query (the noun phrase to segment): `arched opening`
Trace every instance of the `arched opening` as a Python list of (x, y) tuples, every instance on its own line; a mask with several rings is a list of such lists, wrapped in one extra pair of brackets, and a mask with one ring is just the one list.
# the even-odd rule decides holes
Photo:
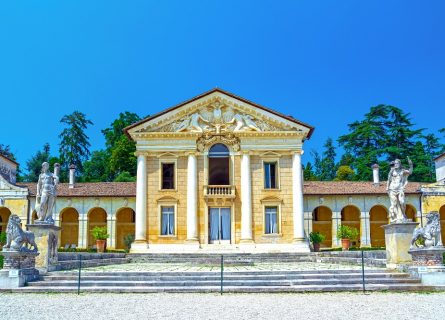
[(440, 216), (441, 231), (441, 235), (442, 243), (444, 243), (445, 241), (445, 205), (444, 205), (440, 208), (439, 212)]
[(416, 212), (417, 212), (414, 206), (409, 204), (406, 205), (406, 210), (405, 214), (407, 218), (413, 220), (411, 221), (416, 222)]
[(229, 149), (223, 144), (215, 144), (210, 148), (208, 157), (209, 159), (208, 169), (209, 175), (209, 185), (230, 185), (230, 172)]
[(71, 248), (78, 247), (79, 223), (79, 215), (76, 209), (70, 207), (62, 210), (60, 214), (61, 229), (60, 245), (63, 247), (69, 247)]
[(312, 215), (312, 232), (318, 232), (322, 234), (326, 237), (324, 241), (321, 244), (322, 247), (332, 247), (332, 210), (327, 207), (323, 206), (319, 206), (313, 210)]
[(102, 227), (107, 226), (107, 215), (106, 211), (102, 208), (97, 207), (92, 209), (91, 209), (89, 213), (88, 214), (88, 241), (87, 246), (91, 247), (95, 246), (96, 242), (92, 235), (92, 231), (94, 227)]
[(116, 214), (116, 249), (128, 249), (124, 241), (125, 237), (129, 235), (135, 235), (135, 213), (133, 209), (126, 207), (118, 210)]
[(348, 205), (341, 210), (341, 224), (344, 225), (354, 228), (358, 229), (358, 235), (357, 239), (351, 241), (351, 246), (355, 247), (359, 247), (360, 245), (360, 233), (361, 235), (360, 226), (360, 210), (356, 207), (352, 205)]
[(388, 213), (385, 207), (381, 206), (382, 205), (378, 205), (371, 208), (370, 213), (370, 227), (371, 247), (385, 247), (385, 235), (384, 230), (381, 226), (388, 224)]
[(7, 223), (8, 223), (11, 212), (8, 208), (4, 207), (0, 207), (0, 232), (5, 232), (6, 230)]

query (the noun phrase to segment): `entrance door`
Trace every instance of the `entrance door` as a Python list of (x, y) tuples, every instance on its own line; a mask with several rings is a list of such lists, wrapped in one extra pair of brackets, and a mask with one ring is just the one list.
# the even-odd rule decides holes
[(209, 243), (214, 244), (230, 244), (231, 232), (231, 208), (209, 208)]

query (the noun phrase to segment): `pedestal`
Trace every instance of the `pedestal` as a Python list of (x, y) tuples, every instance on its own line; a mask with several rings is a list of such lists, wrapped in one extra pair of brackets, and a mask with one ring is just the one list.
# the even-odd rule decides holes
[(409, 250), (409, 254), (411, 254), (413, 262), (411, 267), (408, 269), (411, 276), (419, 278), (424, 285), (445, 285), (445, 267), (443, 264), (443, 255), (445, 252), (445, 247), (441, 246), (439, 247), (421, 248), (417, 248)]
[(385, 231), (385, 239), (387, 262), (387, 268), (394, 269), (400, 267), (398, 266), (409, 264), (412, 260), (411, 256), (408, 252), (410, 248), (410, 242), (412, 238), (413, 232), (416, 227), (419, 224), (415, 222), (406, 222), (404, 223), (394, 223), (382, 226)]
[(10, 289), (14, 288), (23, 287), (27, 282), (37, 280), (39, 277), (39, 271), (35, 268), (35, 264), (36, 258), (39, 254), (38, 252), (25, 252), (7, 251), (3, 251), (0, 253), (4, 258), (4, 265), (2, 270), (0, 270), (0, 289)]
[(31, 224), (27, 226), (28, 230), (34, 233), (35, 237), (35, 241), (38, 247), (40, 254), (36, 259), (36, 267), (40, 272), (44, 274), (50, 271), (54, 271), (59, 269), (58, 256), (58, 239), (61, 228), (50, 224)]

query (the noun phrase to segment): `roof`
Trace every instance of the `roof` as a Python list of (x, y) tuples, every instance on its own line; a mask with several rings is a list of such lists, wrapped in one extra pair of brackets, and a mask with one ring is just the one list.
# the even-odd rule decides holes
[(12, 159), (5, 156), (1, 154), (0, 153), (0, 158), (4, 158), (3, 159), (8, 161), (16, 165), (16, 166), (20, 165), (14, 160), (12, 160)]
[[(349, 195), (362, 194), (366, 195), (379, 194), (387, 194), (386, 187), (386, 182), (377, 184), (370, 182), (332, 181), (304, 181), (304, 195)], [(418, 182), (409, 182), (405, 190), (405, 194), (420, 194), (420, 188), (422, 184)]]
[[(57, 191), (59, 197), (136, 197), (136, 182), (99, 182), (97, 183), (76, 183), (74, 188), (69, 189), (69, 183), (59, 183)], [(363, 195), (386, 194), (386, 183), (381, 183), (376, 185), (371, 182), (330, 181), (306, 181), (304, 184), (304, 195)], [(417, 182), (409, 182), (405, 194), (420, 194), (421, 183)], [(18, 186), (27, 187), (31, 196), (36, 196), (36, 183), (19, 183)]]
[(445, 152), (435, 158), (432, 160), (436, 161), (445, 156)]
[(243, 98), (236, 95), (227, 91), (223, 90), (219, 88), (215, 88), (192, 98), (179, 104), (172, 107), (166, 109), (154, 115), (150, 116), (135, 123), (123, 129), (125, 134), (131, 139), (130, 135), (129, 135), (127, 131), (141, 124), (154, 119), (158, 117), (174, 110), (185, 105), (215, 92), (219, 92), (238, 100), (251, 105), (285, 119), (303, 126), (309, 128), (309, 132), (307, 138), (309, 139), (314, 131), (314, 127), (307, 124), (296, 119), (291, 116), (288, 116), (276, 111)]
[[(62, 183), (58, 184), (57, 191), (57, 195), (60, 197), (136, 197), (136, 182), (92, 182), (90, 183), (76, 183), (74, 188), (69, 188), (69, 183)], [(29, 189), (30, 196), (36, 196), (36, 191), (37, 183), (19, 183), (16, 185), (26, 187)]]

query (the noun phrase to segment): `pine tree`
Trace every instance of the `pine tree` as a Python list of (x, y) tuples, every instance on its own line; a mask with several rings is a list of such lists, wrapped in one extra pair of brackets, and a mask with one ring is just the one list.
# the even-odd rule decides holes
[(317, 178), (313, 170), (313, 166), (312, 166), (311, 162), (309, 162), (304, 166), (303, 170), (304, 180), (307, 181), (313, 181), (317, 180)]
[(0, 155), (1, 155), (9, 159), (14, 161), (16, 160), (15, 156), (11, 150), (9, 145), (0, 144)]
[(77, 169), (76, 173), (79, 174), (83, 171), (83, 163), (90, 155), (89, 147), (90, 147), (89, 139), (85, 132), (88, 126), (93, 124), (93, 122), (86, 118), (85, 114), (78, 111), (75, 111), (71, 114), (63, 116), (60, 122), (66, 125), (59, 137), (61, 139), (59, 151), (60, 152), (61, 166), (66, 169), (72, 164), (76, 165)]
[(336, 154), (335, 147), (331, 138), (328, 138), (324, 145), (324, 149), (323, 154), (321, 161), (321, 173), (320, 180), (325, 181), (331, 181), (335, 178), (337, 169), (337, 166), (335, 162)]

